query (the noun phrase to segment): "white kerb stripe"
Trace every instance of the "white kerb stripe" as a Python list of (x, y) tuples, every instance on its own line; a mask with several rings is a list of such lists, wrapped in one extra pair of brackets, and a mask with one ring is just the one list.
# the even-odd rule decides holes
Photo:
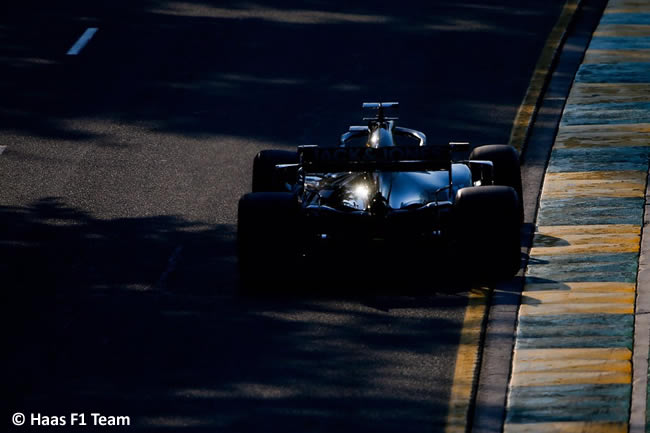
[(7, 146), (3, 145), (0, 145), (0, 155), (5, 151)]
[(85, 46), (88, 42), (94, 35), (97, 32), (98, 28), (88, 28), (81, 36), (76, 42), (69, 50), (66, 55), (77, 55)]

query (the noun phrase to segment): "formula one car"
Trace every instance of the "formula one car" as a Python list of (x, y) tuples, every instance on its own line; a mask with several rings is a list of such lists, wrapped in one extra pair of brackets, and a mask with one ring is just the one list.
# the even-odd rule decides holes
[(509, 278), (520, 268), (520, 228), (523, 218), (522, 191), (518, 153), (513, 147), (504, 145), (485, 145), (474, 148), (468, 159), (456, 158), (459, 154), (467, 156), (469, 143), (429, 144), (422, 132), (394, 125), (397, 117), (388, 115), (397, 110), (398, 102), (363, 103), (374, 114), (364, 119), (368, 126), (353, 126), (341, 136), (338, 145), (327, 147), (308, 145), (298, 147), (297, 151), (279, 150), (263, 150), (254, 158), (252, 192), (240, 198), (238, 212), (238, 253), (241, 283), (245, 285), (289, 273), (301, 262), (308, 263), (316, 251), (335, 244), (339, 253), (351, 248), (358, 252), (377, 244), (407, 246), (412, 244), (437, 246), (460, 261), (471, 264), (478, 278)]

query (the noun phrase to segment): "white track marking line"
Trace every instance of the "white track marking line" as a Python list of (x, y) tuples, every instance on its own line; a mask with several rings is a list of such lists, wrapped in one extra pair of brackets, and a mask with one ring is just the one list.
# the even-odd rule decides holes
[(68, 51), (66, 55), (77, 55), (85, 46), (94, 35), (97, 32), (98, 28), (88, 28)]

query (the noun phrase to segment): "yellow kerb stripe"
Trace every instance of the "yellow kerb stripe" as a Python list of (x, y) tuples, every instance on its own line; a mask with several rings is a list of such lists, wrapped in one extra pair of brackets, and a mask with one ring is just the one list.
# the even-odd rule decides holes
[(617, 125), (621, 128), (613, 128), (609, 125), (592, 125), (589, 129), (582, 126), (561, 126), (557, 136), (554, 148), (558, 149), (565, 148), (576, 148), (609, 147), (650, 146), (650, 139), (647, 134), (650, 133), (650, 124), (644, 123), (639, 124)]
[(526, 284), (526, 291), (532, 294), (536, 291), (555, 291), (570, 292), (605, 293), (635, 293), (635, 283), (611, 282), (568, 282), (566, 283), (554, 282), (552, 283), (542, 283)]
[(593, 422), (550, 422), (548, 423), (531, 423), (513, 424), (509, 423), (504, 426), (504, 433), (627, 433), (628, 429), (627, 423)]
[(570, 314), (634, 314), (634, 304), (606, 303), (585, 303), (583, 304), (538, 304), (534, 305), (528, 304), (523, 304), (520, 308), (519, 316), (523, 316), (565, 315)]
[(637, 102), (645, 102), (650, 101), (650, 83), (637, 84), (621, 83), (614, 84), (610, 83), (574, 83), (572, 90), (566, 104), (624, 103)]
[(536, 291), (534, 292), (524, 292), (524, 296), (522, 300), (522, 304), (527, 305), (537, 305), (541, 303), (546, 305), (553, 304), (578, 303), (583, 304), (605, 303), (618, 304), (634, 304), (635, 293), (596, 293), (574, 292), (548, 291)]
[(608, 63), (633, 62), (647, 62), (650, 58), (650, 50), (588, 50), (584, 59), (583, 64)]
[(604, 12), (605, 14), (618, 13), (637, 13), (646, 11), (650, 12), (650, 6), (646, 0), (610, 0)]
[(539, 226), (536, 233), (554, 236), (558, 236), (576, 234), (594, 235), (603, 234), (629, 234), (640, 235), (641, 231), (640, 226), (631, 224), (594, 224), (592, 225), (581, 225), (577, 226), (573, 225), (555, 226)]
[(618, 24), (601, 24), (593, 34), (593, 37), (608, 37), (612, 36), (617, 37), (641, 37), (650, 36), (650, 25)]
[(641, 171), (594, 171), (590, 172), (547, 173), (542, 192), (542, 199), (585, 197), (645, 197), (645, 181), (648, 173)]
[(560, 135), (568, 133), (573, 134), (581, 133), (590, 134), (595, 134), (611, 132), (615, 133), (619, 133), (623, 131), (632, 132), (642, 132), (640, 133), (650, 132), (650, 123), (638, 123), (634, 124), (611, 124), (589, 125), (562, 125), (557, 133)]
[(514, 354), (514, 362), (541, 360), (551, 361), (552, 360), (568, 360), (572, 359), (591, 360), (631, 360), (632, 352), (626, 348), (553, 348), (549, 349), (517, 349)]
[(578, 254), (602, 252), (617, 253), (638, 252), (640, 243), (640, 227), (635, 225), (586, 225), (582, 226), (552, 226), (540, 227), (535, 235), (533, 246), (530, 253), (531, 256)]
[(445, 428), (445, 433), (465, 433), (467, 421), (478, 364), (479, 347), (483, 321), (487, 312), (487, 301), (489, 292), (487, 288), (476, 288), (471, 291), (469, 298), (469, 303), (465, 313), (463, 326), (461, 332), (460, 342), (457, 354), (448, 411)]
[(565, 372), (539, 373), (521, 373), (513, 375), (510, 386), (515, 387), (550, 386), (564, 385), (597, 384), (627, 384), (631, 383), (631, 372), (607, 371), (592, 371), (586, 372), (564, 371)]

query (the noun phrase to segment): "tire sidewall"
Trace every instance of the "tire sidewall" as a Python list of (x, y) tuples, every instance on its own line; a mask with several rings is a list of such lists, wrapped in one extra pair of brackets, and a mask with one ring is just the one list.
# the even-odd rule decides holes
[(505, 186), (483, 186), (464, 188), (458, 191), (454, 205), (453, 234), (455, 241), (455, 254), (459, 263), (466, 263), (479, 280), (509, 278), (516, 273), (520, 265), (520, 231), (517, 194), (513, 188)]

